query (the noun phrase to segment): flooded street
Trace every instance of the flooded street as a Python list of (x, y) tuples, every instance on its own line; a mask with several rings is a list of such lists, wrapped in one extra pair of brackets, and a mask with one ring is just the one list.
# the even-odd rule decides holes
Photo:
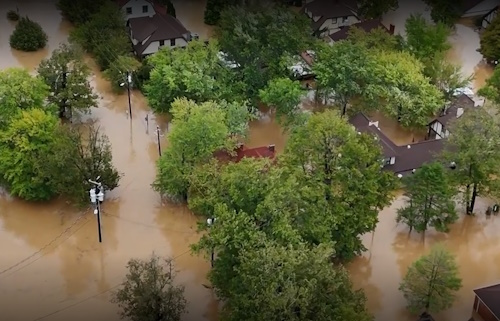
[[(160, 197), (150, 188), (155, 176), (155, 163), (158, 158), (158, 149), (155, 130), (157, 122), (165, 135), (169, 124), (163, 119), (156, 120), (140, 92), (134, 92), (132, 98), (132, 122), (127, 114), (128, 102), (126, 94), (116, 95), (111, 93), (109, 85), (89, 60), (96, 76), (91, 81), (102, 98), (99, 108), (93, 109), (90, 118), (96, 121), (109, 138), (112, 145), (115, 166), (123, 175), (120, 187), (108, 194), (103, 206), (103, 244), (98, 242), (96, 220), (89, 210), (80, 212), (61, 202), (45, 204), (31, 204), (1, 196), (0, 201), (0, 243), (2, 247), (0, 265), (0, 307), (3, 319), (12, 321), (49, 320), (57, 321), (118, 320), (117, 307), (109, 301), (109, 293), (122, 281), (126, 271), (125, 264), (131, 258), (146, 258), (154, 251), (159, 255), (175, 257), (179, 283), (185, 284), (189, 312), (184, 319), (191, 321), (217, 320), (217, 304), (211, 291), (204, 287), (210, 263), (203, 258), (192, 256), (188, 247), (199, 238), (196, 232), (196, 219), (185, 207), (161, 202)], [(364, 244), (370, 250), (349, 265), (356, 286), (364, 288), (368, 296), (368, 306), (378, 320), (414, 320), (404, 311), (405, 303), (397, 287), (409, 264), (437, 241), (445, 241), (448, 247), (457, 255), (464, 286), (454, 307), (436, 318), (442, 321), (467, 320), (472, 308), (472, 288), (499, 281), (500, 273), (496, 267), (500, 262), (499, 240), (500, 218), (493, 216), (489, 219), (483, 214), (487, 203), (479, 202), (476, 217), (466, 217), (456, 224), (448, 235), (428, 232), (424, 242), (417, 233), (408, 237), (407, 229), (395, 225), (395, 211), (403, 202), (399, 197), (393, 205), (380, 212), (380, 222), (375, 232), (364, 236)], [(23, 2), (20, 12), (39, 22), (49, 35), (49, 44), (46, 50), (30, 54), (10, 50), (8, 39), (14, 27), (5, 18), (6, 11), (17, 8), (13, 0), (0, 2), (0, 68), (20, 66), (33, 70), (50, 52), (67, 39), (69, 24), (63, 21), (54, 6), (55, 0)], [(247, 147), (275, 144), (278, 151), (282, 151), (286, 141), (281, 129), (269, 116), (252, 123)], [(208, 37), (212, 31), (203, 24), (203, 0), (175, 0), (177, 16), (191, 31), (199, 33), (201, 38)], [(457, 51), (457, 61), (472, 54), (473, 41), (462, 37), (464, 48)], [(397, 130), (386, 132), (390, 127), (380, 117), (380, 127), (391, 137), (396, 138)], [(397, 138), (402, 145), (415, 138), (411, 132)], [(464, 70), (478, 65), (472, 61), (464, 64)], [(4, 270), (23, 260), (20, 264), (5, 272)], [(149, 114), (149, 127), (144, 119)]]

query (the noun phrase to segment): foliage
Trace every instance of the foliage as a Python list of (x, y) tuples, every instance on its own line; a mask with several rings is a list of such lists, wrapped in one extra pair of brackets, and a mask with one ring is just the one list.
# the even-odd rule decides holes
[(262, 102), (271, 107), (275, 108), (276, 115), (278, 120), (283, 126), (288, 127), (295, 123), (296, 117), (297, 114), (302, 112), (300, 108), (301, 97), (304, 95), (299, 81), (294, 81), (288, 78), (277, 78), (272, 80), (268, 83), (267, 87), (261, 90), (259, 95)]
[(149, 63), (149, 61), (147, 57), (141, 61), (141, 65), (132, 75), (132, 80), (136, 88), (137, 88), (142, 91), (144, 91), (144, 85), (148, 82), (150, 78), (150, 74), (153, 68)]
[(37, 70), (38, 74), (50, 88), (50, 93), (47, 100), (58, 106), (60, 118), (65, 115), (70, 118), (74, 110), (86, 112), (89, 112), (90, 108), (98, 106), (97, 101), (98, 96), (94, 92), (88, 80), (90, 74), (90, 70), (84, 60), (82, 51), (77, 46), (73, 45), (61, 44), (60, 47), (54, 50), (50, 58), (42, 60)]
[(405, 52), (381, 52), (376, 56), (377, 64), (376, 76), (378, 78), (382, 101), (386, 114), (395, 118), (405, 127), (418, 128), (422, 128), (427, 125), (430, 117), (435, 115), (442, 107), (444, 103), (442, 94), (437, 87), (430, 83), (428, 78), (423, 75), (423, 65), (412, 54)]
[(318, 87), (327, 89), (342, 111), (342, 116), (346, 114), (348, 106), (354, 98), (363, 98), (368, 100), (372, 100), (376, 97), (378, 90), (373, 78), (375, 75), (375, 62), (371, 53), (360, 45), (347, 41), (340, 41), (334, 44), (322, 46), (318, 53), (313, 69), (317, 79)]
[(397, 222), (404, 222), (410, 229), (410, 233), (413, 228), (418, 232), (425, 232), (429, 227), (433, 227), (438, 231), (445, 232), (449, 231), (449, 225), (453, 223), (458, 219), (453, 198), (455, 191), (451, 186), (442, 164), (436, 163), (424, 165), (411, 176), (405, 178), (405, 194), (408, 198), (406, 206), (402, 208), (398, 209)]
[(185, 97), (199, 103), (211, 100), (227, 99), (232, 100), (242, 100), (234, 89), (235, 83), (228, 76), (230, 71), (221, 64), (218, 55), (219, 50), (216, 42), (210, 42), (206, 47), (202, 42), (192, 41), (184, 50), (171, 50), (167, 48), (162, 49), (148, 59), (148, 63), (152, 68), (149, 81), (143, 86), (150, 105), (156, 112), (168, 112), (173, 101), (177, 98)]
[(451, 30), (448, 26), (442, 23), (431, 24), (427, 22), (421, 14), (413, 15), (413, 14), (406, 20), (405, 27), (407, 38), (406, 43), (407, 49), (419, 59), (425, 63), (426, 60), (433, 60), (436, 55), (442, 53), (446, 52), (452, 47), (448, 40)]
[(7, 68), (0, 71), (0, 126), (2, 127), (6, 126), (12, 117), (22, 110), (27, 110), (33, 108), (50, 109), (50, 106), (45, 106), (45, 100), (49, 93), (49, 88), (40, 78), (34, 77), (25, 69), (19, 68)]
[(167, 13), (175, 18), (176, 17), (176, 13), (175, 8), (171, 0), (159, 0), (159, 3), (164, 6), (166, 7)]
[(328, 111), (312, 115), (304, 126), (297, 128), (291, 135), (284, 154), (284, 163), (290, 173), (290, 180), (279, 184), (288, 187), (276, 191), (277, 195), (271, 198), (266, 211), (289, 212), (291, 216), (297, 216), (297, 222), (301, 222), (301, 233), (307, 234), (307, 240), (315, 245), (326, 240), (335, 242), (335, 253), (339, 259), (348, 259), (361, 252), (364, 248), (359, 237), (375, 228), (378, 218), (378, 211), (390, 202), (392, 189), (395, 189), (395, 179), (393, 174), (381, 170), (381, 161), (383, 157), (380, 148), (371, 135), (358, 135), (349, 123), (342, 119), (333, 111)]
[(370, 19), (381, 18), (386, 12), (398, 9), (399, 5), (398, 0), (363, 0), (358, 3), (359, 8), (358, 12), (362, 17), (366, 19)]
[(48, 40), (48, 36), (42, 28), (38, 23), (31, 20), (27, 17), (22, 17), (18, 22), (13, 33), (11, 34), (10, 39), (10, 46), (14, 49), (27, 52), (31, 52), (36, 51), (45, 47)]
[(133, 321), (180, 321), (182, 316), (186, 311), (186, 300), (184, 297), (184, 286), (174, 285), (175, 279), (175, 273), (173, 270), (173, 260), (171, 258), (164, 260), (154, 254), (149, 260), (130, 259), (127, 265), (128, 271), (125, 281), (119, 290), (113, 293), (112, 303), (119, 303), (121, 317), (129, 319)]
[(424, 3), (431, 8), (431, 17), (434, 22), (439, 23), (439, 22), (451, 27), (454, 25), (461, 15), (460, 11), (462, 8), (461, 1), (458, 4), (457, 1), (451, 0), (424, 0)]
[(272, 321), (285, 320), (315, 320), (319, 321), (336, 320), (348, 320), (369, 321), (373, 319), (365, 307), (366, 298), (361, 291), (354, 291), (347, 272), (341, 267), (333, 268), (327, 259), (333, 254), (327, 246), (310, 249), (303, 245), (293, 246), (283, 246), (267, 244), (261, 248), (254, 250), (250, 249), (241, 253), (240, 263), (237, 268), (238, 275), (233, 281), (233, 288), (222, 313), (222, 320), (229, 321), (244, 320), (253, 321), (268, 320)]
[[(113, 190), (119, 185), (120, 175), (114, 166), (112, 160), (112, 156), (111, 145), (107, 136), (101, 132), (100, 128), (93, 125), (88, 126), (90, 127), (80, 129), (72, 127), (63, 127), (61, 131), (60, 139), (48, 158), (53, 159), (44, 163), (43, 170), (49, 173), (52, 173), (53, 183), (58, 194), (63, 195), (78, 204), (84, 204), (88, 202), (88, 190), (92, 187), (88, 180), (90, 179), (94, 180), (99, 176), (102, 184), (106, 192)], [(60, 171), (61, 167), (65, 169), (63, 172)]]
[(169, 145), (157, 163), (158, 173), (153, 186), (156, 191), (178, 200), (187, 201), (189, 185), (189, 176), (195, 167), (208, 161), (212, 158), (214, 152), (228, 146), (230, 132), (226, 123), (226, 114), (222, 108), (214, 108), (215, 103), (207, 103), (199, 105), (185, 99), (175, 100), (172, 106), (173, 117), (171, 130), (168, 136)]
[(104, 76), (111, 82), (112, 89), (116, 92), (119, 93), (125, 90), (126, 86), (120, 86), (121, 83), (127, 83), (127, 72), (135, 73), (141, 66), (141, 64), (138, 60), (131, 56), (118, 56), (118, 58), (111, 63), (108, 69), (104, 72)]
[(432, 248), (429, 254), (423, 256), (416, 261), (409, 267), (406, 275), (401, 283), (400, 288), (408, 302), (408, 308), (413, 313), (418, 314), (424, 310), (427, 312), (439, 312), (451, 307), (456, 297), (455, 293), (462, 287), (462, 282), (460, 278), (457, 264), (454, 256), (443, 247), (440, 244)]
[(217, 25), (220, 19), (221, 13), (224, 9), (229, 4), (228, 0), (208, 0), (206, 4), (204, 15), (204, 20), (205, 24), (210, 25)]
[(9, 10), (6, 15), (8, 20), (11, 21), (15, 22), (19, 21), (20, 17), (19, 12), (15, 10)]
[(480, 46), (479, 51), (483, 56), (486, 59), (491, 62), (500, 59), (500, 45), (498, 41), (500, 34), (500, 17), (498, 14), (485, 29), (482, 33), (480, 39)]
[(449, 130), (452, 134), (445, 142), (445, 149), (443, 153), (443, 159), (448, 165), (453, 161), (456, 165), (455, 170), (450, 171), (452, 182), (458, 187), (465, 187), (463, 195), (463, 200), (468, 214), (472, 214), (474, 209), (476, 197), (481, 195), (484, 196), (496, 195), (498, 188), (498, 179), (500, 176), (499, 168), (497, 160), (500, 156), (500, 127), (497, 120), (482, 109), (475, 109), (466, 112), (459, 118), (449, 125)]
[(40, 169), (48, 159), (47, 155), (51, 155), (58, 139), (58, 119), (52, 115), (47, 113), (40, 109), (35, 108), (28, 110), (23, 110), (16, 116), (12, 120), (4, 131), (0, 132), (0, 172), (8, 190), (13, 195), (29, 201), (47, 200), (51, 199), (56, 193), (51, 175)]
[(377, 28), (372, 30), (368, 32), (360, 28), (354, 26), (349, 29), (348, 34), (347, 40), (351, 42), (362, 46), (368, 49), (389, 50), (400, 50), (403, 48), (403, 44), (404, 40), (399, 36), (395, 36), (390, 34), (385, 30), (381, 28)]
[(101, 6), (97, 12), (91, 15), (90, 19), (73, 30), (70, 35), (70, 39), (78, 43), (86, 50), (93, 54), (102, 71), (108, 69), (112, 61), (116, 59), (120, 56), (124, 56), (129, 55), (132, 49), (129, 37), (127, 32), (123, 13), (115, 3), (111, 2), (106, 2)]
[(481, 88), (479, 89), (478, 94), (479, 95), (485, 98), (490, 100), (494, 103), (498, 105), (500, 105), (500, 68), (496, 67), (493, 72), (493, 73), (486, 81), (485, 85)]
[(290, 58), (303, 51), (311, 45), (313, 40), (309, 21), (305, 16), (294, 12), (290, 8), (269, 2), (263, 2), (257, 5), (249, 7), (240, 6), (229, 7), (221, 13), (221, 18), (217, 30), (221, 50), (227, 54), (228, 60), (232, 61), (239, 65), (238, 71), (241, 76), (241, 80), (246, 84), (246, 97), (252, 101), (258, 100), (259, 90), (264, 88), (271, 79), (289, 76)]
[(108, 1), (104, 0), (60, 0), (56, 3), (58, 8), (66, 19), (74, 25), (78, 26), (88, 21), (93, 15), (97, 13), (102, 6)]

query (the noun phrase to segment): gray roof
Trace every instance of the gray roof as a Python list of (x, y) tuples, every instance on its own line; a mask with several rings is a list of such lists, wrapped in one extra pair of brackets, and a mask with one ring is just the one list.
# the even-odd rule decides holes
[(352, 16), (357, 16), (358, 7), (356, 0), (313, 0), (313, 1), (305, 5), (301, 12), (305, 13), (305, 10), (310, 11), (313, 16), (317, 16), (322, 17), (316, 22), (312, 21), (312, 29), (315, 31), (319, 29), (326, 19), (333, 18), (338, 18)]
[(488, 307), (494, 316), (498, 319), (500, 319), (500, 284), (490, 286), (474, 290), (474, 292), (479, 299)]
[[(189, 32), (182, 24), (179, 20), (170, 15), (156, 14), (151, 17), (138, 17), (129, 19), (128, 25), (132, 32), (133, 37), (140, 42), (133, 47), (138, 54), (142, 54), (147, 47), (153, 42), (164, 40), (162, 41), (180, 38), (184, 38)], [(142, 43), (146, 38), (147, 40), (143, 45)]]
[(441, 115), (430, 122), (429, 125), (435, 122), (438, 122), (445, 126), (452, 120), (457, 118), (459, 108), (464, 110), (464, 112), (474, 107), (474, 101), (469, 97), (465, 94), (461, 94), (460, 96), (456, 97)]

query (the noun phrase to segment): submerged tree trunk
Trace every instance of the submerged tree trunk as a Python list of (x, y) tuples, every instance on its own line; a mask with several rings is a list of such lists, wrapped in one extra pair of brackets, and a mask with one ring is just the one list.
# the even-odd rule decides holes
[[(59, 116), (60, 118), (64, 118), (65, 114), (67, 101), (66, 97), (64, 97), (59, 107)], [(64, 69), (62, 73), (62, 85), (61, 85), (63, 92), (63, 94), (64, 96), (65, 92), (67, 85), (67, 73), (65, 69)]]
[(473, 214), (474, 209), (475, 205), (476, 198), (478, 194), (477, 189), (477, 183), (474, 183), (473, 185), (473, 189), (471, 197), (470, 206), (469, 210), (470, 214)]

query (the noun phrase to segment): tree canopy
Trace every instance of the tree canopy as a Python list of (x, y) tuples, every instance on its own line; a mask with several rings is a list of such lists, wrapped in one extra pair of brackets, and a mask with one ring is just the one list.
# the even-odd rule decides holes
[(47, 35), (40, 25), (36, 22), (31, 20), (27, 17), (21, 17), (17, 23), (14, 31), (10, 37), (10, 46), (14, 49), (27, 52), (31, 52), (36, 51), (45, 47), (47, 43), (48, 39)]
[(457, 2), (452, 0), (424, 0), (425, 3), (430, 7), (431, 11), (431, 17), (434, 22), (438, 23), (440, 22), (451, 27), (454, 25), (461, 15), (460, 11), (462, 8), (462, 1)]
[(398, 0), (363, 0), (358, 2), (359, 10), (358, 12), (363, 18), (368, 19), (380, 18), (386, 13), (392, 10), (398, 9), (399, 5)]
[(494, 69), (493, 73), (490, 78), (486, 79), (486, 83), (483, 87), (479, 89), (478, 94), (483, 97), (489, 100), (498, 105), (500, 105), (500, 67), (499, 69), (498, 67)]
[(298, 113), (301, 113), (300, 106), (301, 99), (304, 93), (302, 89), (299, 81), (295, 81), (288, 78), (277, 78), (272, 80), (271, 80), (265, 88), (261, 90), (259, 95), (262, 102), (267, 105), (274, 108), (278, 120), (283, 126), (288, 127), (295, 123)]
[(78, 26), (88, 21), (92, 16), (92, 15), (96, 14), (106, 1), (104, 0), (60, 0), (56, 3), (58, 8), (62, 13), (66, 19), (72, 23)]
[(498, 37), (500, 36), (500, 16), (497, 15), (485, 29), (481, 35), (480, 40), (480, 46), (479, 51), (483, 56), (485, 58), (490, 61), (497, 61), (500, 57), (500, 45), (498, 41)]

